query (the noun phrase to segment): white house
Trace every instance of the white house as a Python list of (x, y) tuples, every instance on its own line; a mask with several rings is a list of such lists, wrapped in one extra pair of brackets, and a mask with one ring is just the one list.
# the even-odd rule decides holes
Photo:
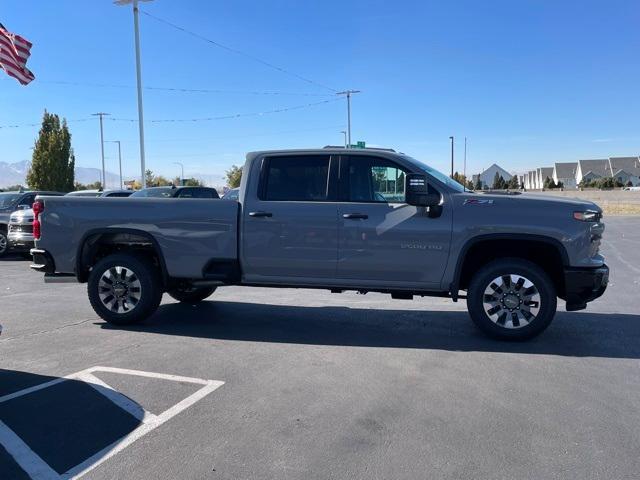
[(559, 163), (555, 163), (553, 171), (553, 179), (556, 185), (557, 185), (561, 182), (566, 189), (574, 189), (577, 187), (576, 178), (576, 174), (578, 162), (561, 162)]
[(589, 160), (579, 160), (576, 171), (575, 180), (578, 185), (583, 181), (592, 181), (601, 178), (611, 176), (611, 168), (608, 159), (591, 159)]
[(541, 189), (544, 187), (544, 183), (547, 178), (553, 178), (553, 173), (554, 167), (542, 167), (537, 170), (538, 172), (538, 178), (537, 180), (538, 188)]
[(633, 186), (640, 186), (640, 161), (638, 157), (609, 157), (609, 165), (611, 172), (611, 176), (624, 185), (625, 185), (630, 181)]
[(474, 184), (479, 177), (483, 188), (492, 188), (494, 180), (496, 173), (503, 177), (506, 182), (510, 181), (512, 177), (508, 172), (496, 164), (494, 163), (488, 168), (483, 171), (479, 174), (473, 176)]

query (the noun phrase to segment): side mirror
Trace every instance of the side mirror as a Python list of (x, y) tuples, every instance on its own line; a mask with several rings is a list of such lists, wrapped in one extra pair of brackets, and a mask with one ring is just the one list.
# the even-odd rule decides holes
[(413, 206), (426, 207), (431, 207), (439, 205), (440, 201), (440, 195), (433, 193), (429, 193), (427, 177), (425, 174), (420, 174), (410, 173), (405, 175), (405, 189), (406, 203)]

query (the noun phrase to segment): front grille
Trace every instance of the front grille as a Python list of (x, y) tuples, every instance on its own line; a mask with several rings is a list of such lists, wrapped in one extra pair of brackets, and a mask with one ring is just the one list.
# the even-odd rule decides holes
[(9, 232), (16, 233), (27, 233), (32, 234), (33, 232), (33, 226), (31, 225), (9, 225)]

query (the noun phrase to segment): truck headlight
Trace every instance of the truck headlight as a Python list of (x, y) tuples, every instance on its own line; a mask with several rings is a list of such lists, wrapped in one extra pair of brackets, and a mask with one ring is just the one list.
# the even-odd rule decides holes
[(592, 210), (588, 210), (584, 211), (573, 211), (573, 218), (580, 221), (589, 222), (598, 222), (602, 218), (602, 214), (600, 212)]

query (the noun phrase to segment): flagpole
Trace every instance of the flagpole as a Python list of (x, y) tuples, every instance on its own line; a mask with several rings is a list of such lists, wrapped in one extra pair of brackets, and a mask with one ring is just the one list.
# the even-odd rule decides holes
[(139, 1), (151, 1), (149, 0), (114, 0), (115, 5), (125, 5), (132, 3), (133, 10), (134, 30), (136, 65), (137, 93), (138, 114), (139, 134), (139, 142), (141, 174), (141, 182), (142, 188), (146, 188), (145, 163), (144, 125), (143, 114), (143, 103), (142, 84), (141, 63), (139, 29)]

